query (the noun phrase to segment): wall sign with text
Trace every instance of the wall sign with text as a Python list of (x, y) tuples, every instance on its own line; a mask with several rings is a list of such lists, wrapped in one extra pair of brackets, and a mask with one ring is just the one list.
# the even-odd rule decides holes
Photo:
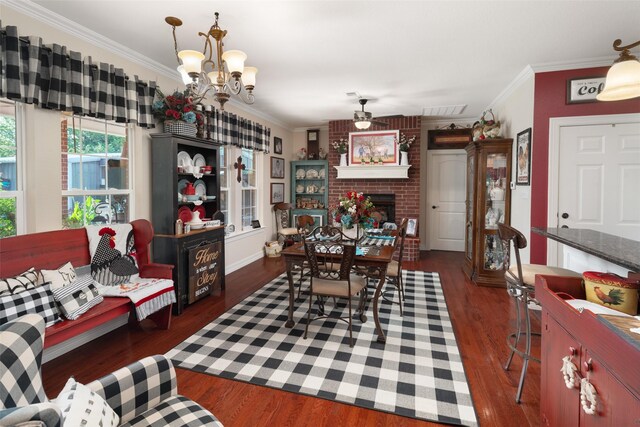
[(221, 259), (222, 251), (222, 242), (213, 242), (196, 247), (189, 250), (189, 295), (188, 302), (190, 304), (210, 294), (213, 290), (213, 288), (221, 283), (221, 278), (220, 274), (221, 268), (219, 264)]
[(577, 103), (596, 102), (596, 96), (604, 89), (605, 77), (587, 77), (589, 78), (569, 79), (567, 81), (566, 103), (569, 104)]

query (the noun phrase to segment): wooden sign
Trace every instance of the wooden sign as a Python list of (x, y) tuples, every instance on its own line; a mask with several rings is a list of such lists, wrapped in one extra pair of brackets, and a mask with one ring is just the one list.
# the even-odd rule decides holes
[(445, 129), (428, 130), (428, 150), (437, 149), (464, 149), (472, 140), (472, 128), (449, 128)]
[(210, 294), (215, 286), (219, 284), (221, 279), (220, 275), (221, 267), (219, 264), (222, 253), (222, 241), (202, 245), (189, 250), (189, 297), (188, 302), (190, 304)]

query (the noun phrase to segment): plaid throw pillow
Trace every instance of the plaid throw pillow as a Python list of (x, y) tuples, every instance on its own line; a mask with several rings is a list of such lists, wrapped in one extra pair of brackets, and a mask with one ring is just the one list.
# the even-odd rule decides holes
[(81, 383), (77, 383), (72, 376), (67, 382), (55, 401), (62, 411), (63, 421), (63, 425), (76, 426), (94, 426), (113, 427), (118, 426), (119, 421), (119, 417), (103, 398)]
[(41, 316), (35, 315), (28, 315), (0, 326), (0, 371), (2, 375), (2, 381), (0, 381), (0, 409), (19, 407), (46, 401), (46, 395), (43, 387), (40, 368), (41, 364), (44, 339), (44, 323)]
[(61, 320), (49, 285), (48, 284), (13, 295), (8, 295), (0, 297), (0, 325), (24, 315), (32, 313), (41, 315), (44, 319), (47, 327), (51, 326)]
[(11, 278), (1, 279), (0, 282), (0, 296), (15, 294), (34, 288), (39, 285), (38, 282), (38, 277), (34, 268), (30, 268), (30, 269), (21, 274)]
[(55, 301), (59, 304), (60, 310), (65, 317), (70, 320), (75, 320), (81, 315), (104, 300), (100, 295), (91, 276), (82, 276), (75, 281), (59, 289), (52, 290)]

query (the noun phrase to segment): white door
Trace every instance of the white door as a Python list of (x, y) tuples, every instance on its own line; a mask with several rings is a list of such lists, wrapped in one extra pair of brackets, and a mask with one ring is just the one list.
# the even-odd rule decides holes
[(464, 251), (465, 211), (466, 153), (462, 150), (430, 150), (428, 154), (427, 169), (428, 173), (427, 194), (427, 210), (429, 214), (429, 250)]
[[(560, 128), (558, 207), (557, 226), (563, 227), (589, 229), (640, 241), (640, 122), (599, 125), (569, 126)], [(558, 251), (558, 265), (567, 265), (568, 260), (564, 251)]]

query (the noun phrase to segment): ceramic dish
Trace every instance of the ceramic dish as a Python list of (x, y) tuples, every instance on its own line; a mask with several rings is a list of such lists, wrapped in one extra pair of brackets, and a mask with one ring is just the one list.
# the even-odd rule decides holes
[(232, 233), (235, 231), (235, 226), (233, 224), (229, 224), (225, 229), (225, 230), (227, 234)]
[(199, 212), (199, 217), (201, 220), (205, 218), (206, 214), (206, 212), (203, 206), (197, 206), (193, 208), (193, 212)]
[(204, 229), (205, 223), (201, 221), (199, 222), (190, 222), (186, 223), (191, 227), (192, 230), (202, 229), (203, 227)]
[(321, 168), (318, 174), (318, 178), (323, 179), (325, 178), (325, 169), (323, 168), (322, 170)]
[(183, 151), (179, 151), (177, 155), (177, 165), (183, 167), (188, 166), (192, 166), (193, 164), (192, 160), (190, 156), (187, 152)]
[(190, 221), (191, 221), (192, 216), (192, 212), (187, 206), (183, 206), (178, 209), (178, 218), (184, 222), (182, 223), (186, 223)]
[(306, 173), (306, 178), (309, 179), (313, 179), (318, 177), (318, 173), (317, 170), (313, 169), (308, 169)]
[(183, 191), (189, 181), (186, 179), (180, 179), (178, 182), (178, 192), (183, 195)]
[(205, 166), (206, 166), (206, 161), (203, 155), (199, 153), (197, 154), (195, 154), (193, 158), (193, 165), (199, 168)]
[(300, 168), (301, 169), (297, 169), (296, 174), (296, 178), (299, 179), (304, 179), (306, 175), (305, 170)]
[(201, 180), (199, 179), (194, 182), (194, 186), (196, 194), (201, 197), (206, 196), (206, 184)]
[(303, 193), (305, 189), (303, 185), (302, 184), (298, 184), (296, 187), (296, 193)]

